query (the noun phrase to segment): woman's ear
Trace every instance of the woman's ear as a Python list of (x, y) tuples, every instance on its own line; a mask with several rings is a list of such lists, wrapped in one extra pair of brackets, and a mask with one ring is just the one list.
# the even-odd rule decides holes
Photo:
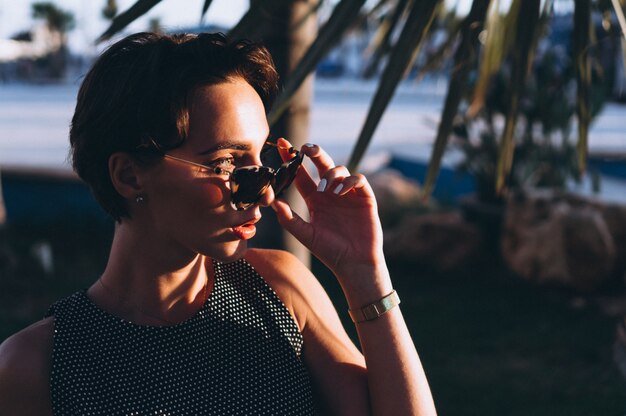
[(139, 195), (143, 193), (141, 182), (138, 173), (138, 167), (136, 163), (128, 153), (124, 152), (115, 152), (109, 158), (108, 163), (109, 173), (113, 186), (120, 195), (126, 199), (133, 200)]

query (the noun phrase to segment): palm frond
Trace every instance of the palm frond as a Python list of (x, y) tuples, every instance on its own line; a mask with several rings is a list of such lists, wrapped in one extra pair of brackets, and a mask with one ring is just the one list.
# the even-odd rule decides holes
[(212, 0), (205, 0), (204, 4), (203, 5), (201, 13), (200, 21), (201, 23), (208, 10), (212, 2)]
[(95, 41), (98, 43), (111, 38), (114, 35), (134, 21), (145, 14), (162, 0), (137, 0), (137, 2), (124, 12), (118, 15), (112, 20), (111, 24), (100, 37)]
[(514, 19), (519, 9), (520, 1), (514, 1), (507, 16), (503, 15), (500, 11), (500, 0), (495, 0), (491, 5), (485, 27), (486, 36), (484, 43), (478, 77), (471, 102), (468, 112), (468, 117), (474, 117), (484, 105), (485, 98), (489, 84), (493, 75), (501, 68), (503, 60), (508, 52), (507, 45), (507, 35), (510, 35), (510, 28), (507, 30), (507, 23)]
[(335, 8), (332, 14), (328, 20), (320, 30), (317, 37), (288, 78), (284, 86), (268, 116), (268, 121), (270, 125), (274, 124), (288, 107), (291, 99), (304, 80), (315, 68), (321, 60), (338, 41), (350, 25), (345, 23), (354, 21), (366, 0), (342, 0)]
[(277, 14), (281, 7), (288, 5), (293, 0), (258, 0), (250, 2), (250, 7), (240, 20), (228, 33), (230, 39), (235, 39), (244, 38), (255, 39), (259, 37), (268, 21)]
[(574, 18), (574, 40), (573, 44), (574, 52), (577, 87), (577, 100), (576, 111), (578, 122), (578, 140), (577, 144), (578, 164), (580, 175), (586, 170), (586, 163), (588, 147), (588, 134), (591, 117), (591, 65), (589, 55), (590, 40), (592, 28), (591, 19), (591, 0), (579, 0), (575, 3)]
[(536, 31), (539, 26), (540, 6), (540, 0), (519, 0), (519, 14), (516, 18), (515, 33), (515, 47), (512, 54), (512, 68), (510, 105), (506, 115), (504, 131), (501, 139), (496, 170), (496, 193), (500, 194), (504, 191), (507, 177), (511, 170), (515, 145), (515, 139), (514, 135), (517, 119), (520, 98), (522, 93), (530, 66), (532, 62), (538, 38)]
[(367, 17), (370, 18), (380, 11), (382, 8), (393, 2), (390, 0), (379, 0), (374, 7), (371, 8), (367, 13)]
[(624, 12), (619, 0), (611, 0), (613, 8), (615, 13), (622, 32), (623, 37), (626, 39), (626, 19), (624, 15)]
[(447, 60), (454, 49), (454, 46), (458, 39), (463, 23), (461, 22), (454, 27), (447, 35), (447, 38), (432, 54), (428, 56), (426, 61), (419, 70), (419, 71), (416, 77), (418, 80), (423, 78), (426, 74), (434, 71), (438, 68), (442, 67), (445, 61)]
[(355, 172), (367, 148), (378, 124), (399, 83), (416, 47), (420, 45), (433, 20), (439, 0), (423, 0), (414, 2), (398, 40), (392, 51), (371, 105), (365, 122), (348, 163), (348, 169)]
[(386, 55), (391, 48), (392, 43), (391, 38), (397, 26), (399, 21), (405, 10), (408, 0), (398, 0), (396, 6), (391, 14), (386, 17), (373, 38), (373, 42), (370, 48), (374, 50), (374, 52), (370, 61), (363, 74), (364, 78), (371, 78), (376, 72), (380, 64), (381, 59)]
[(483, 28), (489, 5), (491, 0), (474, 0), (470, 11), (459, 27), (461, 39), (454, 56), (454, 64), (449, 83), (443, 110), (431, 156), (425, 181), (423, 187), (423, 197), (427, 198), (431, 193), (439, 173), (441, 163), (461, 100), (465, 95), (468, 85), (468, 79), (470, 71), (478, 56), (479, 40), (479, 35)]
[(622, 34), (620, 43), (622, 55), (622, 63), (624, 68), (626, 68), (626, 18), (624, 15), (624, 11), (622, 6), (620, 0), (611, 0), (613, 9), (617, 18), (620, 29)]

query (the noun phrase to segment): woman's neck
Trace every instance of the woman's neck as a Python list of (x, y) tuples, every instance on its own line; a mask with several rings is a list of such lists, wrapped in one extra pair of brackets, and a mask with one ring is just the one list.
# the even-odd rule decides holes
[(154, 247), (155, 239), (142, 239), (138, 242), (135, 237), (139, 233), (131, 233), (122, 224), (116, 230), (110, 256), (104, 274), (88, 289), (88, 295), (96, 304), (110, 313), (138, 324), (153, 325), (169, 325), (181, 322), (191, 317), (202, 307), (213, 287), (214, 282), (212, 262), (204, 256), (194, 253), (186, 255), (166, 256), (162, 253), (174, 253), (175, 250)]

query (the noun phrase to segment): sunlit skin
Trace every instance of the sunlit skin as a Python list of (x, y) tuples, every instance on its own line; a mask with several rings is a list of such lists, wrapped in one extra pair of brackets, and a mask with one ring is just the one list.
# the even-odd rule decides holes
[[(223, 261), (232, 261), (243, 256), (247, 246), (246, 241), (239, 239), (230, 228), (252, 221), (258, 221), (261, 216), (259, 206), (255, 206), (245, 211), (235, 211), (230, 205), (230, 187), (227, 175), (222, 175), (173, 160), (165, 158), (156, 167), (140, 170), (137, 175), (143, 186), (142, 193), (146, 200), (141, 204), (131, 204), (131, 218), (137, 218), (137, 228), (142, 227), (144, 232), (154, 233), (146, 240), (163, 244), (149, 251), (154, 252), (179, 253), (182, 259), (198, 253)], [(218, 166), (231, 170), (230, 157), (234, 160), (235, 166), (240, 166), (261, 164), (260, 152), (269, 133), (263, 105), (259, 96), (250, 85), (241, 80), (204, 87), (195, 94), (191, 109), (189, 137), (181, 147), (168, 152), (173, 156), (205, 165)], [(270, 188), (258, 205), (267, 205), (274, 199)], [(219, 151), (210, 150), (218, 147), (225, 147)]]
[[(350, 308), (358, 308), (376, 301), (391, 292), (392, 286), (382, 251), (382, 233), (373, 192), (364, 176), (350, 174), (345, 167), (337, 166), (320, 146), (308, 145), (301, 148), (327, 186), (321, 186), (304, 167), (299, 170), (294, 184), (306, 202), (311, 218), (307, 223), (294, 213), (286, 202), (276, 199), (270, 187), (256, 205), (244, 211), (236, 211), (231, 206), (228, 176), (165, 157), (152, 166), (139, 165), (128, 153), (114, 153), (109, 160), (110, 176), (117, 192), (129, 202), (130, 218), (124, 218), (116, 228), (109, 261), (100, 279), (88, 291), (88, 296), (101, 308), (112, 314), (139, 324), (162, 326), (184, 321), (195, 314), (210, 295), (214, 281), (211, 259), (230, 262), (244, 257), (258, 271), (287, 307), (304, 337), (303, 360), (310, 373), (316, 400), (323, 414), (362, 415), (434, 415), (435, 410), (423, 370), (399, 308), (395, 308), (373, 321), (356, 324), (361, 346), (360, 352), (348, 337), (328, 296), (311, 272), (293, 256), (284, 251), (248, 249), (248, 239), (254, 237), (254, 223), (261, 219), (261, 207), (270, 206), (276, 211), (280, 223), (333, 271), (342, 287)], [(181, 147), (169, 152), (172, 156), (209, 166), (224, 162), (224, 168), (261, 164), (260, 153), (269, 131), (262, 102), (255, 90), (242, 79), (235, 78), (197, 90), (192, 101), (189, 137)], [(49, 379), (52, 346), (53, 320), (49, 318), (30, 326), (0, 345), (0, 411), (8, 408), (11, 415), (51, 415)], [(292, 157), (287, 150), (292, 144), (280, 138), (281, 155), (285, 161)]]
[[(101, 278), (103, 285), (94, 285), (88, 292), (96, 302), (114, 314), (119, 306), (111, 304), (109, 292), (138, 295), (132, 297), (132, 303), (150, 315), (147, 319), (127, 304), (124, 305), (134, 320), (149, 324), (160, 324), (150, 317), (156, 316), (174, 322), (190, 317), (202, 305), (207, 279), (212, 285), (210, 258), (222, 261), (233, 261), (244, 256), (248, 242), (234, 231), (233, 227), (255, 223), (261, 219), (260, 206), (270, 204), (274, 197), (270, 188), (257, 205), (245, 211), (236, 211), (231, 207), (228, 176), (165, 158), (155, 166), (143, 167), (132, 162), (125, 153), (111, 157), (110, 167), (114, 183), (121, 194), (130, 200), (130, 219), (124, 219), (116, 231), (110, 260)], [(211, 166), (220, 165), (230, 169), (231, 158), (239, 166), (260, 164), (260, 152), (269, 132), (261, 99), (251, 86), (240, 79), (199, 89), (194, 96), (191, 107), (189, 136), (182, 146), (167, 153), (179, 158)], [(142, 195), (145, 200), (140, 203), (133, 203), (134, 195)]]

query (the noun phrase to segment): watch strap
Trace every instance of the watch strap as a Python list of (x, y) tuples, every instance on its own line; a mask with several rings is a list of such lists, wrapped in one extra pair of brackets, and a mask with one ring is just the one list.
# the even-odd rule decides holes
[(400, 299), (395, 290), (390, 293), (379, 300), (373, 303), (360, 308), (348, 311), (350, 316), (354, 323), (374, 320), (400, 304)]

